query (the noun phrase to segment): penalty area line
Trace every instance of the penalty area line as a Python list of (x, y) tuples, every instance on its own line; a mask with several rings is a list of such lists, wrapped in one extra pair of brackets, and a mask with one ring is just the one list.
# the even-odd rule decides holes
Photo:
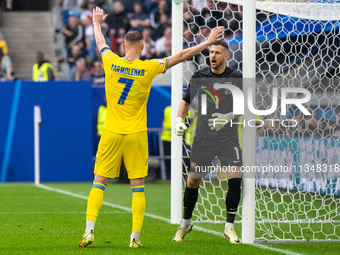
[[(35, 185), (36, 187), (55, 192), (82, 199), (87, 201), (88, 197), (71, 192), (59, 189), (54, 188), (41, 184), (37, 185)], [(256, 247), (262, 249), (273, 251), (288, 255), (301, 255), (301, 254), (286, 250), (271, 247), (261, 244), (249, 244)], [(194, 229), (203, 232), (211, 234), (218, 236), (223, 237), (223, 233), (207, 229), (201, 227), (195, 226)], [(130, 212), (132, 211), (131, 208), (114, 204), (106, 202), (103, 201), (103, 205), (123, 210), (123, 211)], [(155, 215), (149, 213), (145, 213), (144, 215), (150, 218), (156, 219), (167, 223), (170, 223), (170, 219), (163, 217)]]

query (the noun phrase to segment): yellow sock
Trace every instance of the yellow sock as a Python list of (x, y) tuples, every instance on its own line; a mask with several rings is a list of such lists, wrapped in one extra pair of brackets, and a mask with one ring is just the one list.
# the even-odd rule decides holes
[(94, 181), (93, 184), (88, 200), (87, 206), (86, 221), (96, 221), (100, 209), (102, 205), (103, 200), (103, 196), (106, 186), (106, 185), (100, 182), (96, 181)]
[(141, 232), (141, 230), (143, 223), (145, 208), (145, 201), (144, 188), (144, 184), (140, 184), (142, 185), (131, 185), (132, 193), (132, 206), (133, 224), (132, 231), (135, 232)]

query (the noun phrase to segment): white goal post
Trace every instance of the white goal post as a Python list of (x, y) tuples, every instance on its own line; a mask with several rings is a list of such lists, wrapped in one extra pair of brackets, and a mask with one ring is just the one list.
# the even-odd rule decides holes
[[(255, 88), (253, 82), (255, 79), (255, 66), (254, 64), (256, 60), (255, 53), (256, 31), (255, 33), (256, 18), (255, 14), (256, 10), (255, 5), (255, 1), (248, 1), (244, 0), (246, 4), (243, 9), (243, 13), (244, 17), (243, 22), (243, 49), (242, 53), (243, 65), (243, 89), (245, 98), (248, 98), (248, 93), (252, 92), (253, 98), (255, 98)], [(243, 207), (242, 214), (242, 237), (241, 239), (243, 243), (253, 243), (255, 239), (255, 177), (253, 173), (243, 173), (242, 190), (242, 203)], [(245, 166), (250, 166), (255, 165), (255, 129), (248, 126), (243, 127), (243, 136), (248, 138), (243, 140), (242, 152), (243, 164)], [(245, 107), (244, 119), (255, 119), (255, 115), (249, 111), (248, 107)]]
[[(171, 224), (179, 224), (182, 216), (182, 175), (180, 169), (182, 169), (182, 139), (175, 135), (176, 120), (177, 116), (177, 111), (182, 95), (183, 82), (182, 75), (178, 75), (183, 73), (183, 65), (184, 64), (180, 63), (173, 67), (171, 71), (171, 81), (172, 85), (171, 90), (171, 106), (172, 104), (171, 111)], [(183, 35), (183, 3), (178, 3), (176, 4), (172, 4), (172, 54), (176, 54), (183, 49), (182, 39)], [(179, 44), (178, 42), (180, 38), (181, 42)]]
[[(272, 90), (286, 88), (304, 88), (313, 95), (305, 105), (313, 116), (304, 116), (298, 109), (288, 106), (286, 116), (280, 116), (281, 107), (268, 116), (261, 116), (261, 122), (270, 119), (297, 122), (296, 128), (287, 127), (281, 124), (263, 128), (259, 131), (246, 125), (242, 132), (242, 149), (244, 166), (262, 166), (279, 165), (293, 167), (293, 173), (289, 177), (278, 174), (252, 174), (245, 172), (243, 176), (242, 193), (242, 205), (236, 218), (237, 224), (242, 224), (242, 243), (289, 241), (340, 241), (340, 180), (339, 176), (340, 152), (340, 78), (340, 34), (340, 4), (335, 1), (308, 0), (304, 1), (274, 0), (252, 0), (192, 1), (174, 0), (172, 7), (172, 55), (181, 50), (184, 43), (197, 42), (208, 35), (205, 32), (206, 28), (211, 29), (213, 25), (226, 24), (226, 40), (229, 45), (231, 57), (227, 65), (243, 72), (243, 89), (245, 98), (251, 89), (254, 96), (254, 108), (261, 110), (269, 109), (273, 102)], [(174, 132), (176, 115), (179, 103), (182, 97), (183, 85), (187, 85), (191, 75), (196, 69), (206, 65), (207, 55), (199, 54), (199, 56), (172, 69), (172, 138), (171, 161), (171, 223), (179, 225), (182, 215), (182, 196), (184, 184), (182, 169), (186, 165), (182, 162), (184, 143)], [(225, 210), (224, 202), (226, 191), (226, 183), (215, 174), (206, 177), (200, 188), (200, 197), (193, 216), (194, 222), (223, 222), (223, 218), (217, 210)], [(254, 114), (249, 111), (246, 104), (243, 119), (255, 119)], [(307, 175), (298, 171), (301, 165), (311, 170)], [(317, 172), (319, 166), (327, 168), (327, 174)], [(287, 97), (297, 99), (299, 93)], [(328, 174), (333, 169), (333, 175)], [(192, 35), (185, 36), (186, 32)]]

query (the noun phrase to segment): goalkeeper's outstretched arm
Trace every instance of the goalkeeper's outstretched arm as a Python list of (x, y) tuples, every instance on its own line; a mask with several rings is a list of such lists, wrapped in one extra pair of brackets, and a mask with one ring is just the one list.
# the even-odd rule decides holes
[(220, 26), (213, 29), (212, 30), (207, 40), (193, 47), (185, 49), (178, 53), (168, 58), (169, 62), (168, 63), (168, 68), (170, 68), (175, 65), (188, 59), (196, 55), (205, 49), (210, 45), (216, 41), (224, 32), (224, 26)]

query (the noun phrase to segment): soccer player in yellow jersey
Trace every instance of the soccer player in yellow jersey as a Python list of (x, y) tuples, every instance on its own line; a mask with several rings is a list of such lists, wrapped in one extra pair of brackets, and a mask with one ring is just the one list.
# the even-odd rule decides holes
[(150, 91), (153, 78), (157, 75), (165, 72), (169, 68), (194, 56), (216, 41), (223, 34), (224, 26), (213, 29), (208, 39), (195, 47), (189, 48), (167, 58), (141, 61), (139, 58), (143, 48), (143, 35), (137, 31), (133, 31), (126, 33), (124, 43), (125, 57), (120, 57), (110, 50), (105, 41), (100, 24), (106, 19), (107, 15), (103, 16), (103, 10), (97, 7), (93, 11), (93, 23), (95, 40), (102, 57), (105, 73), (105, 84), (107, 103), (107, 113), (96, 157), (94, 182), (88, 200), (86, 218), (86, 227), (83, 239), (79, 242), (78, 247), (86, 247), (93, 244), (94, 238), (94, 226), (103, 201), (103, 194), (109, 179), (118, 177), (121, 163), (123, 159), (127, 170), (132, 192), (132, 213), (133, 217), (130, 247), (142, 247), (140, 240), (140, 234), (143, 222), (145, 207), (144, 180), (148, 172), (148, 152), (146, 106)]

